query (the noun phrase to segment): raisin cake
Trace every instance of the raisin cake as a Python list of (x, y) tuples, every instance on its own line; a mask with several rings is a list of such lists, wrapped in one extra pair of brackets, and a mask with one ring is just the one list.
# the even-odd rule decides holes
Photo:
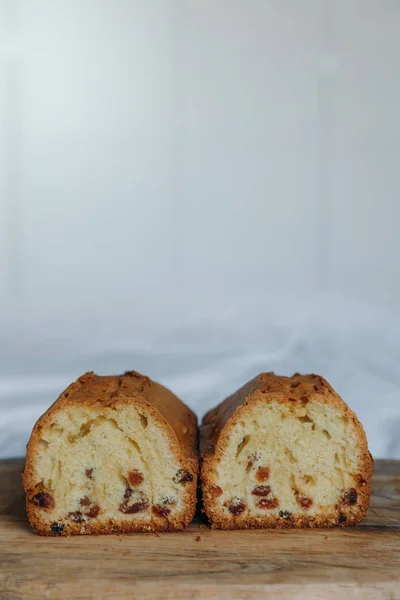
[(205, 415), (200, 430), (201, 478), (204, 509), (213, 527), (224, 529), (251, 528), (322, 527), (355, 525), (361, 521), (369, 505), (371, 476), (373, 464), (363, 427), (355, 415), (322, 377), (314, 375), (277, 376), (273, 373), (262, 373)]
[(180, 530), (189, 524), (195, 512), (198, 467), (197, 444), (197, 420), (193, 412), (166, 388), (135, 372), (128, 372), (121, 376), (99, 376), (93, 373), (85, 374), (67, 388), (58, 399), (36, 423), (27, 447), (26, 463), (23, 477), (29, 521), (36, 532), (43, 535), (68, 535), (173, 530)]

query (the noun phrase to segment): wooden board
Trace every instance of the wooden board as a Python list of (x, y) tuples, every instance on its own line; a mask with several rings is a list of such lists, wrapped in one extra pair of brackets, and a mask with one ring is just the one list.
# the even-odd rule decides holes
[(310, 598), (339, 600), (337, 598), (400, 599), (400, 461), (376, 461), (371, 507), (363, 524), (356, 529), (212, 532), (198, 521), (185, 531), (178, 533), (62, 538), (47, 538), (36, 536), (30, 529), (25, 515), (23, 491), (20, 478), (23, 460), (0, 461), (0, 600), (41, 599), (111, 599), (158, 600), (207, 599)]

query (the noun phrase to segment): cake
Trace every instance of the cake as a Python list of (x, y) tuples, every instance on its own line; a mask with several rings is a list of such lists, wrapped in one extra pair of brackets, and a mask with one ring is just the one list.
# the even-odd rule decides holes
[(189, 524), (195, 512), (198, 468), (197, 439), (197, 419), (193, 412), (166, 388), (135, 372), (128, 372), (121, 376), (98, 376), (90, 371), (69, 386), (36, 423), (28, 443), (25, 469), (22, 477), (26, 495), (27, 514), (33, 529), (41, 535), (67, 535), (180, 530)]
[(263, 373), (248, 383), (205, 415), (200, 429), (201, 481), (204, 510), (213, 528), (226, 529), (352, 526), (358, 524), (365, 515), (370, 500), (370, 485), (373, 463), (363, 428), (356, 416), (327, 382), (321, 376), (296, 374), (291, 377), (277, 376), (273, 373)]

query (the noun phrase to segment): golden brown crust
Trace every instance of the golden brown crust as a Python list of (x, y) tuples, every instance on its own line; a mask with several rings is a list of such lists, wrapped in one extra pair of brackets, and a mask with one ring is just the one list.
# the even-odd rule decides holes
[[(31, 525), (36, 532), (45, 535), (68, 535), (143, 532), (151, 531), (180, 530), (186, 527), (191, 521), (194, 515), (196, 504), (198, 465), (198, 437), (197, 416), (167, 388), (134, 371), (119, 376), (99, 376), (92, 372), (84, 374), (68, 387), (39, 419), (34, 427), (28, 443), (25, 467), (22, 478), (26, 496), (27, 514)], [(84, 524), (71, 522), (63, 524), (63, 529), (59, 532), (49, 530), (42, 517), (43, 512), (46, 508), (40, 510), (31, 500), (33, 494), (37, 492), (34, 471), (34, 465), (42, 429), (50, 424), (55, 413), (69, 407), (81, 406), (90, 407), (99, 406), (116, 407), (121, 404), (145, 408), (162, 427), (168, 436), (171, 448), (184, 471), (192, 474), (192, 479), (184, 483), (184, 510), (179, 520), (152, 515), (151, 520), (145, 523), (127, 523), (122, 520), (117, 523), (111, 520), (108, 524), (91, 521)]]
[[(357, 417), (323, 377), (314, 374), (306, 375), (295, 374), (291, 377), (278, 376), (271, 372), (261, 374), (249, 382), (206, 414), (200, 427), (200, 475), (204, 510), (214, 528), (227, 529), (250, 528), (332, 527), (336, 525), (345, 526), (357, 525), (365, 515), (369, 505), (370, 495), (370, 484), (373, 467), (373, 460), (368, 448), (365, 432)], [(214, 475), (216, 466), (228, 446), (227, 442), (237, 423), (251, 418), (251, 411), (253, 406), (267, 401), (289, 404), (306, 405), (310, 402), (334, 405), (341, 409), (344, 417), (352, 421), (360, 447), (360, 467), (358, 475), (357, 498), (357, 506), (337, 505), (334, 511), (317, 516), (313, 515), (293, 516), (288, 519), (283, 516), (278, 519), (272, 515), (260, 517), (248, 517), (245, 512), (233, 519), (220, 509), (215, 492), (219, 487)]]
[(190, 500), (181, 521), (172, 518), (166, 519), (154, 517), (146, 523), (120, 522), (116, 522), (112, 520), (108, 523), (93, 523), (83, 526), (78, 523), (68, 522), (63, 523), (61, 531), (49, 530), (38, 512), (34, 510), (32, 503), (27, 498), (26, 505), (29, 522), (34, 531), (40, 535), (57, 537), (61, 535), (63, 536), (84, 535), (94, 535), (132, 533), (146, 533), (170, 531), (179, 531), (184, 529), (189, 525), (193, 518), (195, 510), (195, 501)]

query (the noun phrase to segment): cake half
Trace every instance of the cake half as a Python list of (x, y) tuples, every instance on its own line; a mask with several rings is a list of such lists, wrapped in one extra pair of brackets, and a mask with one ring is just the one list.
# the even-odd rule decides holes
[(93, 373), (85, 374), (67, 388), (58, 399), (36, 423), (27, 447), (26, 465), (23, 475), (28, 517), (33, 528), (41, 535), (65, 535), (174, 530), (180, 530), (189, 524), (195, 512), (198, 463), (197, 452), (197, 418), (172, 392), (136, 372), (128, 372), (121, 376), (98, 376)]
[(371, 476), (373, 464), (363, 427), (355, 415), (322, 377), (314, 375), (283, 377), (270, 373), (262, 373), (205, 415), (200, 431), (201, 465), (201, 478), (204, 509), (213, 527), (224, 529), (247, 528), (327, 527), (356, 525), (364, 516), (369, 505)]

